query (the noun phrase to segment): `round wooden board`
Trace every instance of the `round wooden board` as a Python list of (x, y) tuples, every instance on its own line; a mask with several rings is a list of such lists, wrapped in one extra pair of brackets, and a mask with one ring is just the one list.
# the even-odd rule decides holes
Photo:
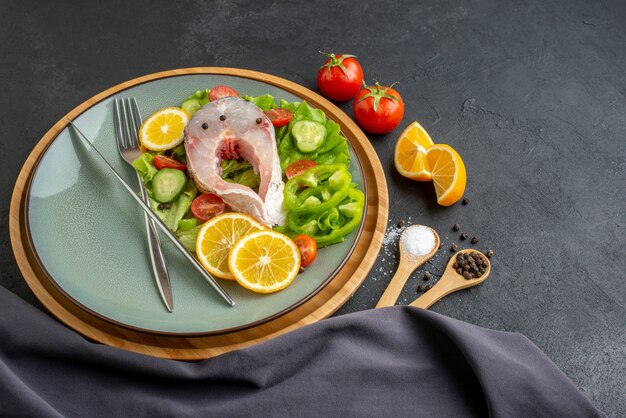
[[(60, 321), (85, 336), (101, 343), (131, 351), (157, 357), (186, 360), (204, 359), (260, 342), (328, 317), (346, 302), (362, 283), (371, 269), (380, 250), (388, 218), (388, 197), (385, 175), (376, 153), (368, 139), (351, 118), (329, 101), (312, 91), (293, 82), (274, 76), (249, 70), (215, 67), (197, 67), (161, 72), (137, 78), (117, 85), (89, 99), (71, 111), (51, 128), (34, 148), (22, 168), (13, 191), (10, 209), (10, 234), (12, 246), (18, 265), (27, 283), (41, 303)], [(24, 211), (27, 187), (34, 168), (47, 147), (67, 125), (67, 118), (73, 119), (100, 101), (127, 88), (156, 79), (189, 74), (210, 74), (236, 76), (260, 81), (277, 86), (301, 97), (322, 110), (332, 119), (338, 123), (360, 161), (367, 191), (366, 214), (361, 234), (350, 258), (332, 281), (308, 301), (284, 315), (260, 325), (240, 331), (220, 335), (189, 337), (167, 336), (141, 332), (118, 326), (103, 320), (83, 310), (63, 295), (49, 279), (38, 262), (28, 238)]]

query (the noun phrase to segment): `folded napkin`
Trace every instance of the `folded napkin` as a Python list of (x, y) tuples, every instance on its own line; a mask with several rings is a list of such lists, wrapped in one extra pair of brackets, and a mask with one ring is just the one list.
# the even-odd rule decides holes
[(424, 310), (405, 307), (384, 308), (331, 318), (259, 344), (203, 361), (193, 363), (153, 358), (90, 342), (0, 286), (0, 410), (3, 416), (70, 417), (110, 417), (114, 416), (153, 417), (204, 416), (323, 417), (478, 416), (523, 417), (540, 416), (585, 417), (602, 416), (568, 378), (534, 345), (522, 335), (485, 329)]

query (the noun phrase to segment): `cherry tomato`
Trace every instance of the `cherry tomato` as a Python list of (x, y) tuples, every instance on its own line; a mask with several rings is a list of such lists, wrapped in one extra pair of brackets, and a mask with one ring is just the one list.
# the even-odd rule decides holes
[(214, 101), (226, 97), (239, 97), (239, 93), (235, 90), (230, 87), (223, 85), (218, 85), (213, 87), (210, 91), (209, 96), (209, 100)]
[(178, 161), (173, 158), (163, 155), (155, 155), (153, 162), (157, 170), (160, 170), (164, 168), (171, 168), (183, 171), (187, 170), (186, 169), (186, 165)]
[(288, 166), (285, 171), (285, 174), (288, 180), (294, 177), (303, 173), (309, 169), (317, 165), (315, 161), (305, 159), (296, 161)]
[(286, 109), (279, 108), (275, 109), (272, 109), (264, 111), (266, 115), (272, 123), (274, 127), (280, 127), (285, 125), (289, 123), (293, 117), (293, 111)]
[(327, 59), (318, 72), (317, 81), (319, 87), (324, 96), (336, 101), (347, 101), (353, 98), (359, 91), (363, 82), (363, 72), (361, 67), (355, 56), (346, 54), (340, 55), (331, 54), (326, 54)]
[(191, 211), (195, 218), (202, 222), (206, 222), (213, 217), (224, 212), (225, 208), (225, 204), (221, 197), (213, 193), (206, 194), (202, 194), (194, 199), (191, 206)]
[(312, 263), (315, 260), (317, 252), (317, 245), (315, 240), (311, 236), (303, 234), (295, 236), (294, 241), (296, 245), (297, 245), (301, 255), (301, 266), (306, 267)]
[(354, 101), (353, 107), (354, 115), (359, 126), (370, 133), (377, 134), (382, 134), (390, 132), (398, 126), (403, 118), (404, 110), (404, 103), (399, 93), (391, 87), (381, 86), (377, 81), (374, 86), (365, 86), (358, 94)]

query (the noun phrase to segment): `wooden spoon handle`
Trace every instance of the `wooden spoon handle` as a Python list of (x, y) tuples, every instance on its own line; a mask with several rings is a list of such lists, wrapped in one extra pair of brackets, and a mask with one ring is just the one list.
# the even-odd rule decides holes
[(409, 306), (427, 309), (435, 303), (441, 299), (449, 294), (454, 292), (460, 289), (453, 284), (449, 281), (443, 280), (443, 276), (435, 285), (421, 296), (411, 303)]
[(416, 266), (405, 262), (401, 261), (397, 270), (376, 306), (376, 308), (394, 306), (403, 288), (411, 273), (415, 270)]

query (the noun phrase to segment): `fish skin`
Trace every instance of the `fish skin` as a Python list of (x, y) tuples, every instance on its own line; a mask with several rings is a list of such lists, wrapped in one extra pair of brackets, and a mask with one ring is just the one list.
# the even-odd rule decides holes
[[(248, 214), (267, 226), (284, 225), (286, 220), (285, 212), (282, 206), (284, 194), (284, 187), (273, 125), (261, 109), (253, 103), (237, 97), (226, 97), (207, 104), (195, 113), (185, 128), (185, 136), (184, 145), (186, 150), (188, 171), (201, 192), (218, 194), (232, 210)], [(249, 161), (260, 177), (259, 194), (244, 185), (224, 181), (221, 177), (221, 160), (242, 157)], [(222, 115), (226, 120), (219, 120)], [(261, 123), (256, 122), (260, 117)]]

